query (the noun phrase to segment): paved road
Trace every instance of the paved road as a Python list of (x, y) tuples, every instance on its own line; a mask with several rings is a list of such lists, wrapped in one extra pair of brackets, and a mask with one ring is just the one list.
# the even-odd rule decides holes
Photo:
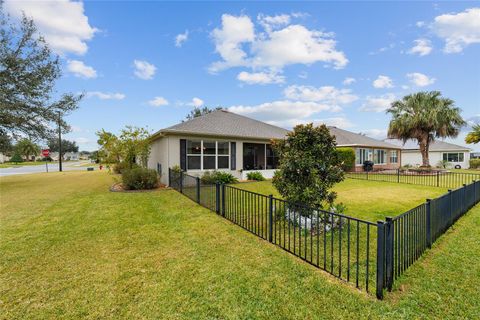
[[(42, 173), (46, 172), (46, 165), (35, 165), (33, 166), (28, 166), (5, 168), (0, 168), (0, 176), (5, 176), (23, 174)], [(87, 167), (81, 165), (89, 162), (87, 161), (79, 161), (77, 162), (67, 162), (63, 163), (62, 169), (65, 171), (83, 170), (87, 171)], [(48, 164), (48, 172), (59, 172), (59, 166), (57, 162), (52, 164)]]

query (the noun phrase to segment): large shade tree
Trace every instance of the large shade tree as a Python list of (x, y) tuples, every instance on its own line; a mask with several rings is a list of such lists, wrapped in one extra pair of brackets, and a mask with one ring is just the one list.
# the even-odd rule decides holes
[(422, 167), (429, 167), (429, 148), (431, 143), (437, 138), (457, 137), (461, 128), (465, 123), (460, 114), (460, 109), (456, 107), (454, 101), (450, 99), (442, 97), (441, 93), (437, 91), (421, 92), (408, 95), (399, 100), (393, 102), (391, 106), (386, 112), (392, 115), (388, 130), (388, 137), (401, 140), (405, 142), (410, 139), (417, 140), (422, 157)]
[[(79, 148), (75, 141), (73, 141), (62, 139), (62, 155), (61, 153), (62, 160), (65, 153), (70, 152), (78, 152)], [(59, 140), (55, 138), (51, 138), (53, 139), (49, 139), (47, 143), (48, 147), (51, 152), (60, 152), (60, 149)]]
[(27, 139), (22, 139), (16, 144), (15, 149), (16, 153), (17, 153), (28, 159), (32, 156), (37, 156), (40, 152), (40, 150), (39, 146), (32, 142), (31, 140)]
[(480, 142), (480, 124), (476, 124), (472, 126), (472, 131), (468, 133), (465, 139), (465, 142), (469, 144), (475, 144)]
[(197, 117), (199, 117), (203, 115), (205, 115), (218, 110), (222, 110), (224, 108), (220, 107), (212, 108), (206, 107), (200, 108), (202, 107), (195, 107), (193, 110), (192, 109), (188, 115), (187, 113), (186, 120), (191, 120)]
[(68, 126), (62, 116), (76, 109), (82, 95), (64, 94), (57, 98), (58, 93), (54, 91), (56, 82), (61, 76), (60, 61), (50, 50), (43, 37), (39, 36), (33, 21), (25, 16), (19, 23), (14, 23), (4, 12), (2, 1), (0, 1), (0, 134), (8, 134), (12, 136), (28, 137), (35, 140), (52, 137), (59, 123), (63, 131), (68, 131)]

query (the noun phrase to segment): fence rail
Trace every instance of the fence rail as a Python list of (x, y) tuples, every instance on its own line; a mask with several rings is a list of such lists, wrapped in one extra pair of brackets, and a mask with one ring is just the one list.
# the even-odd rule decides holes
[(418, 172), (398, 169), (396, 170), (392, 170), (369, 172), (348, 172), (345, 176), (349, 178), (365, 180), (412, 184), (436, 187), (453, 188), (458, 188), (464, 184), (468, 184), (475, 180), (480, 180), (480, 173), (470, 173), (443, 171)]
[(385, 289), (392, 290), (393, 282), (430, 247), (434, 241), (480, 200), (480, 180), (467, 184), (435, 199), (429, 199), (424, 203), (398, 216), (375, 223), (344, 215), (298, 204), (293, 204), (281, 199), (241, 189), (231, 185), (203, 183), (200, 178), (169, 169), (169, 185), (192, 200), (211, 210), (257, 236), (274, 244), (305, 261), (347, 282), (353, 283), (357, 288), (370, 292), (375, 288), (377, 298), (382, 299)]

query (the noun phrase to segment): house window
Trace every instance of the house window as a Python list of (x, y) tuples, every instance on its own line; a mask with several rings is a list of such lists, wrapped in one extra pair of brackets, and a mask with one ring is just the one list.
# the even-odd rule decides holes
[(255, 170), (276, 169), (278, 165), (278, 156), (274, 152), (273, 148), (270, 144), (252, 143), (243, 143), (243, 170)]
[(372, 159), (372, 153), (373, 155), (372, 149), (367, 149), (359, 148), (357, 149), (356, 150), (356, 164), (361, 165), (366, 161), (371, 161)]
[(397, 150), (392, 150), (390, 153), (390, 163), (398, 163), (398, 155)]
[(275, 153), (273, 149), (272, 145), (268, 144), (266, 146), (266, 169), (276, 169), (278, 165), (279, 158), (278, 157)]
[(198, 141), (188, 140), (187, 143), (187, 170), (190, 170), (201, 169), (201, 157), (202, 149), (201, 145), (202, 143), (199, 139)]
[(206, 170), (225, 169), (229, 169), (230, 157), (230, 153), (229, 142), (206, 140), (187, 140), (187, 170)]
[(464, 153), (443, 153), (443, 159), (444, 161), (453, 162), (463, 162), (464, 160)]
[(384, 164), (386, 163), (385, 150), (379, 149), (375, 149), (374, 163), (377, 164)]

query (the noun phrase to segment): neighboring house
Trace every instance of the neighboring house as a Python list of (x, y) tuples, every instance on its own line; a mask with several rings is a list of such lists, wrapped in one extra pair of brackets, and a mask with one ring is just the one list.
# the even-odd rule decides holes
[(10, 160), (10, 156), (6, 155), (2, 153), (0, 153), (0, 163), (2, 163), (6, 162)]
[[(441, 161), (448, 161), (455, 168), (469, 168), (470, 152), (472, 150), (466, 147), (445, 142), (440, 140), (436, 140), (429, 145), (429, 161), (431, 166), (439, 166)], [(422, 158), (417, 141), (412, 140), (408, 140), (404, 145), (403, 141), (394, 139), (386, 139), (385, 141), (396, 145), (402, 147), (402, 155), (401, 165), (403, 166), (407, 165), (416, 166), (420, 166), (422, 163)]]
[(372, 161), (374, 164), (374, 170), (398, 169), (400, 166), (402, 155), (401, 148), (396, 145), (386, 142), (368, 137), (362, 134), (355, 133), (334, 127), (329, 127), (331, 134), (336, 137), (337, 145), (339, 147), (352, 147), (355, 151), (356, 156), (355, 167), (355, 171), (363, 171), (363, 163), (366, 161)]
[[(151, 151), (147, 166), (160, 172), (162, 183), (168, 184), (168, 168), (178, 165), (183, 170), (193, 175), (199, 176), (209, 170), (218, 170), (227, 171), (240, 179), (246, 179), (247, 172), (254, 171), (260, 171), (265, 178), (272, 178), (278, 163), (278, 157), (274, 154), (271, 144), (271, 139), (284, 139), (288, 130), (243, 116), (223, 110), (219, 110), (208, 114), (186, 121), (159, 131), (152, 135)], [(336, 135), (339, 146), (354, 147), (362, 162), (367, 159), (378, 162), (374, 168), (397, 168), (400, 157), (400, 150), (396, 146), (377, 140), (336, 128), (330, 127), (331, 132)], [(362, 170), (362, 166), (357, 158), (356, 170)]]
[(66, 152), (63, 156), (63, 158), (64, 160), (77, 161), (80, 159), (80, 153), (78, 152)]
[(480, 159), (480, 152), (472, 152), (470, 155), (470, 159)]

